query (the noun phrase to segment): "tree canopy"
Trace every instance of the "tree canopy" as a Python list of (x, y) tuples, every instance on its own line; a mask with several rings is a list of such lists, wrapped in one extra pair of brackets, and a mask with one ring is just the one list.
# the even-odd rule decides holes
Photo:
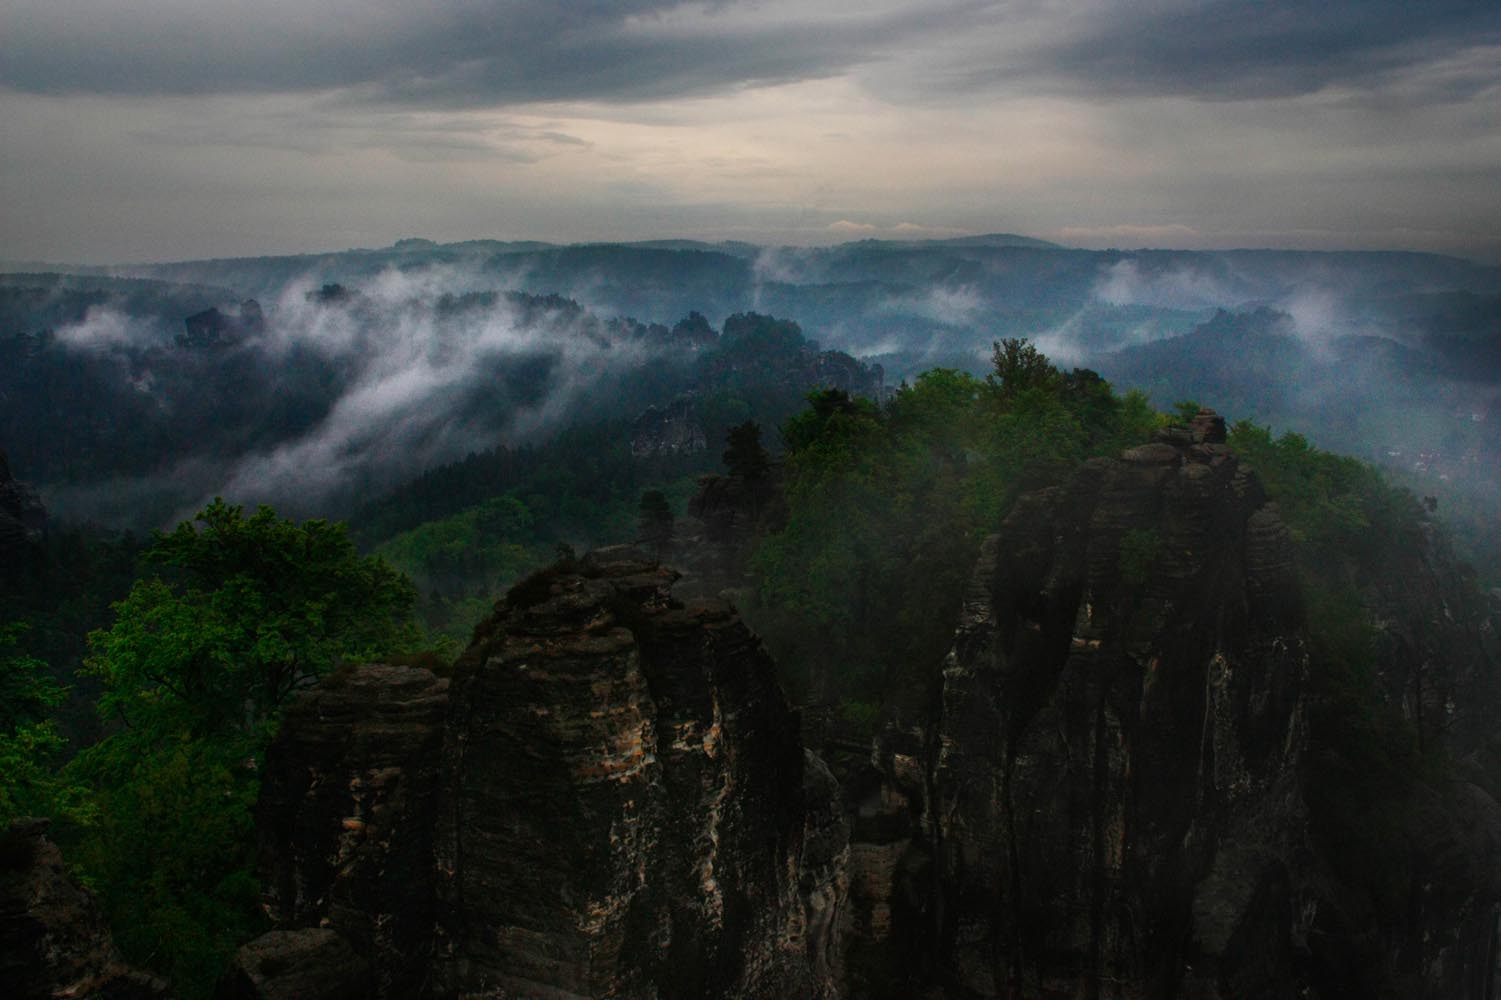
[(805, 700), (837, 702), (848, 716), (871, 720), (882, 703), (912, 695), (947, 649), (977, 544), (1020, 493), (1055, 479), (1088, 455), (1109, 453), (1147, 439), (1159, 418), (1139, 393), (1118, 398), (1093, 371), (1058, 372), (1030, 343), (1007, 340), (996, 345), (995, 370), (985, 381), (951, 368), (927, 371), (883, 405), (833, 389), (811, 393), (808, 408), (783, 425), (788, 516), (786, 526), (762, 540), (751, 561), (759, 582), (758, 603), (746, 611), (774, 654), (788, 684)]
[(97, 891), (126, 957), (168, 975), (181, 997), (207, 996), (235, 946), (255, 933), (263, 921), (257, 906), (253, 828), (259, 757), (273, 729), (279, 708), (291, 693), (348, 659), (375, 658), (412, 648), (419, 638), (410, 614), (416, 597), (411, 583), (378, 558), (359, 556), (342, 525), (320, 520), (292, 523), (264, 506), (248, 517), (241, 508), (217, 499), (190, 521), (157, 538), (144, 557), (157, 570), (114, 605), (114, 624), (91, 634), (88, 669), (104, 682), (99, 707), (114, 729), (68, 764), (63, 778), (88, 794), (88, 823), (76, 830), (67, 852)]
[(380, 559), (359, 557), (342, 524), (315, 519), (297, 525), (264, 506), (248, 517), (242, 508), (217, 499), (194, 518), (159, 538), (144, 558), (162, 572), (138, 582), (117, 606), (114, 624), (91, 635), (89, 668), (105, 680), (104, 710), (121, 713), (132, 726), (144, 724), (143, 713), (160, 709), (187, 712), (195, 733), (210, 733), (241, 724), (253, 725), (274, 713), (292, 691), (317, 679), (343, 658), (366, 658), (413, 645), (418, 640), (410, 619), (416, 595), (411, 583)]

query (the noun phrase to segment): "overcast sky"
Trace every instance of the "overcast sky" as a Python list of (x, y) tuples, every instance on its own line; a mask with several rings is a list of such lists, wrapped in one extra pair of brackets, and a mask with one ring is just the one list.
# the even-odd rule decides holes
[(1051, 0), (781, 0), (695, 3), (637, 0), (0, 0), (0, 259), (118, 262), (387, 245), (399, 237), (582, 240), (682, 236), (794, 243), (1010, 231), (1086, 246), (1413, 248), (1501, 259), (1501, 4), (1493, 0), (1222, 2)]

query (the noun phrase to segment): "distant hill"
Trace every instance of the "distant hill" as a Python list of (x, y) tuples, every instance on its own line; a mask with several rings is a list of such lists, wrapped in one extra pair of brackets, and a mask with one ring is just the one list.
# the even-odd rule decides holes
[(959, 237), (913, 240), (863, 240), (859, 243), (893, 243), (898, 245), (920, 247), (988, 247), (992, 248), (1019, 247), (1038, 249), (1066, 249), (1063, 245), (1031, 237), (1007, 233), (994, 233)]

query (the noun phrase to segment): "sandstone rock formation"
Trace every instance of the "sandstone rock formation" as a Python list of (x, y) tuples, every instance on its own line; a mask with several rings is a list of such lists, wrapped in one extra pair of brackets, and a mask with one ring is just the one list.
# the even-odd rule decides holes
[[(1400, 544), (1401, 557), (1351, 579), (1372, 634), (1376, 692), (1444, 766), (1375, 792), (1380, 828), (1347, 845), (1341, 777), (1398, 744), (1338, 745), (1371, 734), (1332, 728), (1341, 703), (1314, 650), (1289, 530), (1255, 476), (1225, 446), (1224, 420), (1207, 411), (1145, 445), (1082, 465), (1065, 483), (1023, 496), (980, 551), (950, 655), (925, 707), (887, 728), (864, 754), (830, 736), (832, 771), (804, 740), (758, 643), (723, 602), (683, 603), (683, 592), (716, 593), (742, 582), (744, 547), (766, 520), (748, 486), (729, 476), (706, 481), (674, 553), (702, 563), (678, 592), (674, 574), (630, 549), (604, 550), (554, 567), (514, 588), (446, 679), (418, 668), (358, 667), (333, 676), (294, 705), (268, 759), (261, 818), (267, 903), (283, 930), (319, 927), (338, 937), (300, 943), (367, 962), (374, 997), (957, 997), (1184, 998), (1397, 996), (1497, 1000), (1501, 874), (1501, 741), (1492, 736), (1498, 705), (1496, 612), (1431, 531)], [(1371, 842), (1390, 871), (1359, 871)], [(240, 964), (291, 945), (266, 940)]]
[(1066, 485), (1023, 497), (982, 552), (944, 679), (933, 772), (931, 827), (938, 869), (936, 944), (959, 986), (982, 995), (1215, 996), (1290, 995), (1294, 908), (1289, 895), (1290, 870), (1300, 865), (1304, 822), (1297, 774), (1306, 743), (1304, 652), (1289, 536), (1257, 483), (1223, 445), (1223, 423), (1203, 414), (1200, 421), (1111, 459), (1088, 462)]
[(179, 347), (202, 350), (231, 347), (248, 337), (261, 333), (265, 327), (265, 316), (257, 300), (248, 299), (226, 313), (215, 306), (184, 318), (184, 332), (175, 339)]
[(124, 965), (94, 899), (68, 876), (59, 849), (46, 838), (46, 820), (20, 818), (0, 833), (0, 994), (11, 1000), (52, 1000), (61, 996), (81, 1000), (149, 1000), (166, 996), (165, 983)]
[[(1089, 461), (1066, 484), (1022, 497), (981, 551), (943, 677), (939, 708), (879, 737), (868, 770), (845, 783), (852, 821), (848, 988), (852, 995), (903, 996), (929, 985), (953, 996), (1132, 998), (1136, 997), (1393, 996), (1495, 1000), (1501, 888), (1501, 807), (1497, 803), (1495, 619), (1435, 534), (1392, 546), (1403, 554), (1358, 580), (1377, 651), (1377, 686), (1418, 737), (1456, 762), (1458, 779), (1435, 772), (1375, 792), (1380, 827), (1347, 844), (1350, 806), (1328, 782), (1374, 749), (1339, 745), (1328, 717), (1338, 709), (1311, 653), (1289, 532), (1253, 475), (1224, 447), (1224, 422), (1208, 411), (1119, 458)], [(1358, 871), (1376, 841), (1389, 871)], [(891, 955), (915, 937), (921, 940), (896, 967)]]
[(683, 597), (733, 597), (737, 591), (751, 584), (747, 564), (758, 537), (783, 525), (787, 514), (780, 466), (773, 462), (762, 475), (751, 477), (734, 474), (701, 476), (696, 494), (688, 500), (686, 515), (675, 524), (674, 537), (664, 557), (682, 574), (674, 588), (674, 592)]
[(268, 914), (282, 927), (325, 927), (342, 935), (370, 963), (380, 996), (416, 995), (429, 975), (435, 907), (432, 860), (433, 825), (439, 789), (440, 755), (449, 702), (449, 681), (420, 668), (372, 665), (338, 671), (288, 707), (279, 736), (268, 753), (259, 806), (258, 830), (262, 847), (262, 890)]
[(340, 935), (374, 970), (375, 996), (564, 997), (833, 996), (842, 947), (840, 928), (846, 844), (832, 777), (803, 757), (796, 724), (758, 642), (725, 604), (682, 605), (668, 595), (674, 575), (629, 549), (597, 552), (534, 577), (512, 591), (446, 680), (420, 668), (359, 667), (335, 675), (294, 704), (268, 757), (260, 819), (268, 907), (284, 929), (322, 926)]
[(637, 417), (631, 428), (630, 447), (632, 455), (637, 458), (649, 458), (667, 455), (689, 454), (705, 450), (707, 446), (705, 431), (698, 417), (696, 404), (691, 396), (681, 396), (664, 408), (650, 406)]
[(268, 932), (238, 950), (233, 966), (215, 990), (215, 1000), (364, 1000), (371, 995), (370, 965), (366, 960), (355, 954), (348, 941), (336, 932), (325, 928), (309, 928), (300, 930)]

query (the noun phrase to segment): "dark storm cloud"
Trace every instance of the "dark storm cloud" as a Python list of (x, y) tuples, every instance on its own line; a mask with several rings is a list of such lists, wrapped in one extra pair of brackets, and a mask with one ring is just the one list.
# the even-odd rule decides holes
[(326, 3), (316, 10), (289, 3), (220, 5), (169, 0), (143, 10), (119, 3), (5, 0), (0, 58), (0, 85), (33, 93), (110, 93), (134, 95), (191, 95), (355, 88), (372, 97), (432, 105), (481, 105), (553, 100), (633, 101), (699, 94), (744, 84), (781, 82), (836, 75), (920, 30), (931, 30), (982, 5), (962, 2), (788, 19), (754, 5), (683, 4), (674, 0), (474, 0), (428, 5), (392, 2)]
[[(1013, 83), (1092, 95), (1180, 95), (1224, 99), (1290, 96), (1337, 84), (1369, 88), (1407, 69), (1473, 47), (1501, 42), (1501, 5), (1494, 0), (1223, 2), (1042, 3), (1038, 0), (887, 3), (854, 10), (845, 2), (685, 4), (672, 0), (456, 0), (432, 5), (379, 0), (333, 0), (315, 5), (276, 0), (257, 4), (170, 0), (144, 4), (89, 0), (0, 0), (0, 85), (35, 93), (175, 94), (256, 93), (352, 88), (371, 97), (424, 105), (477, 106), (546, 100), (637, 101), (708, 93), (740, 85), (792, 81), (840, 74), (860, 64), (909, 59), (924, 90), (963, 91)], [(1496, 59), (1444, 77), (1434, 98), (1460, 98), (1496, 82)], [(877, 88), (895, 96), (901, 85), (885, 86), (878, 67), (866, 73)]]
[[(1042, 45), (1011, 64), (972, 73), (973, 81), (1052, 75), (1092, 94), (1144, 96), (1188, 95), (1210, 99), (1280, 98), (1310, 93), (1334, 84), (1359, 89), (1378, 87), (1415, 67), (1432, 64), (1464, 50), (1501, 43), (1501, 5), (1492, 0), (1277, 0), (1273, 2), (1153, 0), (1146, 3), (1112, 4), (1075, 10), (1059, 41)], [(1438, 98), (1462, 99), (1501, 80), (1501, 62), (1493, 57), (1445, 77)]]

